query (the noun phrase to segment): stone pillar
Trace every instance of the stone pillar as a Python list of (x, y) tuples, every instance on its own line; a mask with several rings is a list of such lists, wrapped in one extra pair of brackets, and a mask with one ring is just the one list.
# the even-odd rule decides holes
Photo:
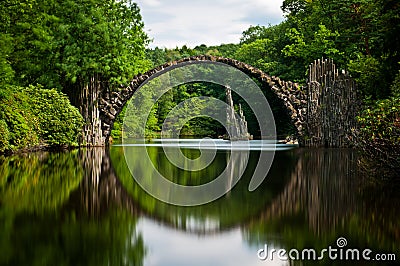
[(323, 60), (316, 60), (309, 68), (308, 93), (307, 105), (306, 134), (304, 141), (304, 145), (310, 147), (347, 147), (351, 145), (352, 130), (357, 127), (356, 117), (360, 106), (359, 98), (357, 94), (355, 82), (350, 77), (347, 72), (338, 70), (332, 60), (327, 59)]

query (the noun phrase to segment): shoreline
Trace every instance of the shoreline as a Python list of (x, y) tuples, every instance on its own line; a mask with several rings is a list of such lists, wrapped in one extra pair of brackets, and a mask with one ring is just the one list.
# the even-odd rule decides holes
[(89, 147), (90, 146), (83, 146), (85, 145), (80, 146), (76, 146), (62, 145), (58, 146), (42, 145), (34, 145), (36, 146), (21, 148), (14, 151), (9, 150), (2, 152), (0, 152), (0, 156), (7, 156), (5, 157), (16, 155), (20, 155), (38, 152), (58, 152), (69, 151), (77, 149)]

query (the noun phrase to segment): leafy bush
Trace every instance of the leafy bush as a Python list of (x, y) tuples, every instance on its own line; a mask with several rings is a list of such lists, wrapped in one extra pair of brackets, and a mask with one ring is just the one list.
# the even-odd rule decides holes
[(0, 152), (4, 152), (9, 146), (9, 132), (7, 124), (2, 120), (0, 120)]
[(29, 105), (30, 97), (28, 94), (23, 93), (23, 89), (18, 87), (10, 86), (3, 90), (2, 97), (0, 100), (0, 107), (3, 111), (0, 115), (0, 120), (3, 120), (7, 124), (9, 132), (9, 142), (8, 147), (3, 146), (2, 150), (16, 150), (22, 148), (38, 145), (39, 143), (39, 137), (37, 133), (38, 124), (37, 119), (32, 113)]
[(33, 96), (31, 101), (32, 113), (40, 119), (38, 120), (39, 126), (39, 135), (42, 140), (51, 145), (78, 145), (77, 141), (77, 137), (80, 133), (83, 124), (83, 120), (77, 108), (73, 107), (70, 103), (68, 98), (63, 94), (54, 89), (48, 90), (43, 89), (40, 87), (36, 87), (30, 86), (27, 92)]
[(386, 88), (388, 88), (387, 84), (382, 85), (382, 66), (381, 62), (377, 59), (371, 56), (366, 56), (359, 53), (356, 60), (350, 60), (347, 66), (350, 72), (357, 83), (357, 85), (361, 88), (364, 95), (371, 96), (377, 99), (380, 99), (388, 96), (388, 92)]
[(39, 85), (26, 88), (11, 86), (0, 89), (0, 108), (2, 111), (0, 114), (0, 133), (5, 132), (0, 141), (0, 152), (7, 150), (15, 150), (23, 148), (27, 148), (41, 144), (54, 146), (55, 145), (77, 145), (77, 139), (81, 131), (83, 120), (77, 109), (70, 104), (68, 98), (61, 93), (55, 90), (45, 90)]
[(361, 148), (362, 152), (361, 166), (371, 175), (383, 178), (400, 178), (400, 98), (392, 98), (378, 101), (369, 108), (365, 109), (358, 118), (360, 125), (360, 130), (358, 136), (358, 146)]

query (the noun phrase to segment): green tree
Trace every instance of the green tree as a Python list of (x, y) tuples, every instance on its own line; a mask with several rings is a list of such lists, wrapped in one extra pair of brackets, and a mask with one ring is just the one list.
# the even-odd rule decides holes
[[(386, 98), (390, 93), (389, 88), (399, 69), (400, 56), (398, 52), (399, 24), (400, 20), (399, 13), (399, 7), (398, 2), (381, 0), (377, 1), (367, 0), (356, 1), (352, 0), (344, 0), (332, 1), (324, 0), (316, 1), (294, 0), (284, 0), (282, 8), (286, 13), (287, 20), (291, 25), (291, 34), (293, 41), (286, 51), (294, 57), (304, 57), (304, 52), (294, 49), (291, 54), (290, 49), (294, 46), (307, 48), (307, 44), (311, 44), (311, 51), (320, 44), (321, 46), (316, 56), (324, 55), (332, 57), (344, 68), (349, 68), (365, 95), (369, 95), (375, 98)], [(364, 71), (368, 69), (372, 70), (368, 76)], [(317, 34), (323, 29), (323, 34)], [(309, 61), (302, 64), (309, 64)]]
[(236, 58), (262, 70), (268, 73), (272, 73), (276, 71), (277, 66), (279, 63), (274, 58), (277, 52), (273, 44), (271, 39), (266, 38), (264, 39), (258, 39), (250, 43), (245, 43), (236, 51), (235, 58)]
[[(10, 0), (2, 3), (1, 19), (3, 23), (0, 27), (2, 34), (0, 38), (0, 44), (4, 43), (9, 44), (11, 40), (15, 48), (11, 51), (8, 45), (3, 45), (0, 49), (9, 52), (2, 54), (0, 58), (0, 67), (7, 70), (5, 77), (1, 76), (1, 80), (9, 80), (12, 75), (10, 68), (15, 72), (15, 83), (26, 86), (30, 84), (42, 83), (47, 89), (55, 87), (63, 90), (70, 98), (72, 103), (80, 108), (85, 121), (84, 131), (94, 136), (100, 136), (100, 129), (98, 112), (92, 111), (97, 108), (99, 95), (107, 90), (113, 90), (120, 84), (126, 83), (132, 76), (147, 69), (149, 65), (144, 52), (149, 39), (143, 29), (144, 25), (137, 5), (129, 0), (118, 1), (114, 0), (96, 1), (92, 0), (40, 1), (26, 1), (18, 2)], [(98, 138), (86, 138), (87, 144), (101, 144), (102, 140)]]
[(288, 80), (300, 82), (304, 80), (304, 62), (299, 62), (296, 58), (287, 56), (283, 51), (286, 46), (292, 44), (292, 40), (288, 36), (287, 31), (292, 27), (292, 23), (288, 21), (286, 21), (274, 26), (252, 26), (242, 33), (241, 45), (235, 54), (235, 58), (259, 68), (269, 74), (277, 76), (285, 80)]
[(335, 38), (340, 35), (339, 33), (330, 31), (324, 24), (320, 24), (317, 31), (315, 31), (314, 35), (306, 38), (304, 34), (295, 28), (288, 29), (286, 33), (291, 43), (287, 45), (282, 49), (283, 54), (289, 57), (289, 58), (293, 58), (299, 63), (306, 68), (311, 62), (317, 58), (322, 58), (322, 57), (334, 59), (336, 61), (340, 61), (341, 52), (336, 48)]
[(13, 49), (12, 48), (12, 38), (8, 35), (0, 32), (0, 86), (3, 86), (12, 82), (12, 78), (14, 77), (14, 72), (9, 62), (9, 56), (11, 53)]

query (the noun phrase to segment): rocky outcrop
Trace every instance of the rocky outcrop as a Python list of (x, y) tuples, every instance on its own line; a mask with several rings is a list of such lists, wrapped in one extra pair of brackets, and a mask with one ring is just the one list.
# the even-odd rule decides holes
[(248, 133), (247, 122), (244, 115), (240, 103), (239, 106), (239, 116), (236, 115), (234, 108), (234, 104), (233, 102), (231, 88), (228, 86), (225, 87), (226, 97), (226, 102), (228, 106), (227, 109), (227, 114), (226, 114), (228, 130), (229, 136), (231, 140), (249, 140), (250, 138), (250, 134)]

